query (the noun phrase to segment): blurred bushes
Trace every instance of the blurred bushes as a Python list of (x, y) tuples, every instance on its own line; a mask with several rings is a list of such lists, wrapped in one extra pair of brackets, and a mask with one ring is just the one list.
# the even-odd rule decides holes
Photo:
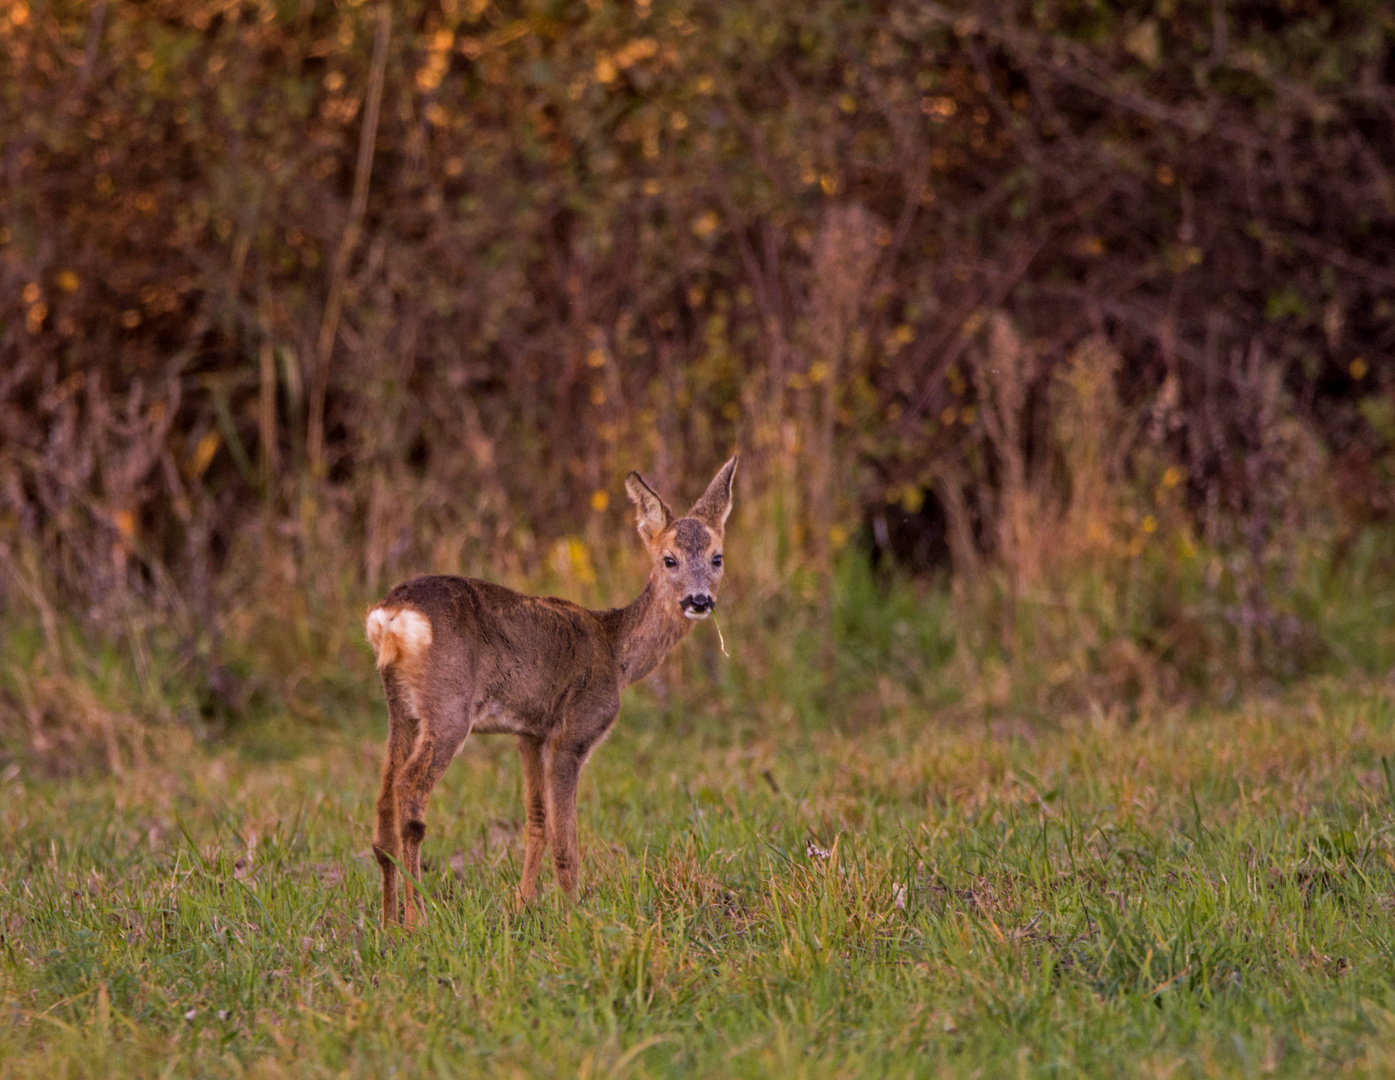
[(558, 584), (598, 602), (609, 589), (610, 546), (622, 532), (616, 477), (638, 465), (666, 492), (696, 491), (714, 464), (740, 446), (745, 594), (767, 604), (808, 596), (813, 625), (832, 626), (832, 569), (849, 543), (892, 544), (888, 518), (927, 523), (952, 559), (962, 659), (983, 687), (985, 665), (1042, 665), (1042, 685), (1080, 694), (1171, 694), (1220, 674), (1291, 673), (1328, 647), (1299, 585), (1390, 516), (1394, 418), (1395, 16), (1381, 3), (863, 3), (859, 2), (393, 3), (0, 0), (0, 554), (6, 598), (128, 626), (134, 609), (164, 611), (167, 630), (215, 667), (224, 633), (280, 635), (282, 658), (324, 648), (325, 607), (428, 567)]

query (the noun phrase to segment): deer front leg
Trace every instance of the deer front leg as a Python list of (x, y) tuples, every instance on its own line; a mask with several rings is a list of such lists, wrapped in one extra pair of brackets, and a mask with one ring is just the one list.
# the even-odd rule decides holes
[(463, 738), (440, 742), (422, 722), (424, 729), (420, 733), (415, 747), (397, 775), (395, 787), (403, 867), (407, 876), (405, 887), (405, 927), (410, 930), (420, 923), (425, 924), (425, 904), (413, 883), (421, 878), (420, 850), (426, 829), (424, 817), (430, 793), (450, 763)]
[(520, 736), (519, 740), (524, 788), (525, 818), (525, 848), (521, 881), (518, 892), (519, 900), (524, 903), (531, 902), (536, 892), (536, 882), (545, 848), (547, 835), (547, 815), (545, 793), (545, 782), (541, 741), (527, 736)]
[(577, 791), (580, 768), (584, 759), (582, 754), (557, 748), (547, 765), (547, 820), (553, 852), (554, 867), (559, 885), (569, 898), (574, 895), (579, 862), (577, 834)]

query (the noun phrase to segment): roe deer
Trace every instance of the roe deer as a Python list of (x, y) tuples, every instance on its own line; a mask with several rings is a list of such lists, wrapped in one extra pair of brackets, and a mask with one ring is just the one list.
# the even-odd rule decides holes
[(712, 613), (722, 573), (722, 543), (737, 459), (733, 455), (685, 517), (676, 518), (637, 472), (627, 475), (626, 490), (637, 511), (638, 530), (652, 558), (649, 579), (639, 597), (625, 608), (597, 612), (562, 599), (527, 596), (483, 581), (452, 576), (420, 576), (397, 586), (367, 614), (366, 630), (380, 669), (389, 711), (390, 729), (377, 810), (374, 852), (383, 874), (383, 926), (398, 922), (397, 869), (404, 869), (406, 926), (425, 918), (425, 907), (412, 883), (421, 875), (420, 854), (428, 795), (471, 732), (516, 734), (521, 752), (527, 835), (518, 898), (532, 900), (545, 846), (551, 843), (557, 882), (569, 896), (574, 893), (578, 866), (576, 801), (579, 773), (589, 754), (609, 731), (618, 714), (621, 690), (648, 674), (695, 624)]

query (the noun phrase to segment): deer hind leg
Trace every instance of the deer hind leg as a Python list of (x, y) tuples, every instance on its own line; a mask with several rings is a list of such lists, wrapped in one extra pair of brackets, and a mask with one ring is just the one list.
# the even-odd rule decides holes
[(405, 926), (410, 929), (425, 921), (425, 905), (413, 883), (421, 879), (420, 849), (426, 830), (424, 819), (430, 793), (445, 771), (468, 733), (436, 733), (424, 717), (420, 725), (415, 746), (395, 778), (396, 804), (403, 865), (407, 878), (405, 885)]
[(377, 799), (373, 851), (382, 873), (382, 924), (385, 928), (401, 921), (397, 884), (397, 860), (401, 860), (401, 847), (397, 822), (395, 780), (411, 752), (416, 736), (417, 721), (409, 715), (394, 679), (385, 672), (385, 686), (389, 707), (389, 733), (379, 795)]
[(579, 775), (584, 758), (584, 754), (558, 748), (546, 763), (546, 816), (553, 852), (554, 868), (560, 888), (570, 897), (574, 894), (579, 860), (577, 834), (577, 791)]
[(520, 736), (519, 741), (524, 787), (525, 817), (525, 849), (522, 874), (518, 895), (521, 902), (529, 902), (535, 897), (537, 880), (547, 840), (547, 815), (545, 791), (545, 776), (541, 742), (529, 736)]

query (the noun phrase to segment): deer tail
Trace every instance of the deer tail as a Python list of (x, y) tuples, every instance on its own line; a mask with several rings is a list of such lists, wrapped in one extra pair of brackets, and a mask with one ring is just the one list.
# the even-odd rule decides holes
[(376, 606), (368, 614), (366, 621), (366, 635), (375, 653), (377, 666), (381, 670), (404, 659), (413, 660), (419, 658), (432, 643), (433, 637), (431, 623), (422, 613), (410, 608), (391, 609)]

